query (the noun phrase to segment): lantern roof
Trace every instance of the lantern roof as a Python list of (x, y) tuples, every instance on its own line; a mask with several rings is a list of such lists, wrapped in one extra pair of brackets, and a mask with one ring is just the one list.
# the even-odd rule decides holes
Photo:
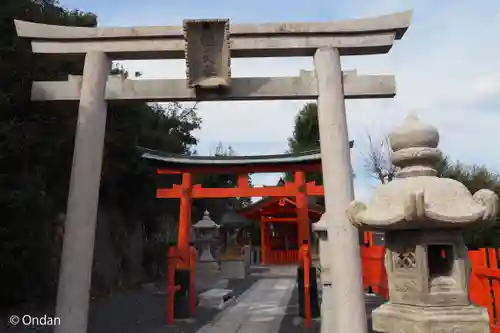
[(452, 179), (437, 177), (436, 165), (442, 158), (441, 151), (437, 148), (439, 141), (439, 134), (436, 128), (421, 121), (412, 112), (405, 120), (402, 125), (396, 128), (389, 136), (392, 152), (391, 161), (399, 169), (393, 181), (379, 186), (374, 192), (371, 202), (367, 205), (358, 201), (352, 202), (348, 209), (349, 218), (353, 224), (366, 230), (388, 230), (450, 228), (464, 228), (481, 225), (495, 220), (499, 209), (499, 198), (492, 190), (482, 189), (472, 195), (464, 184)]
[(220, 226), (213, 221), (210, 217), (210, 214), (208, 210), (206, 210), (202, 219), (192, 226), (195, 229), (218, 229)]
[(318, 232), (327, 232), (327, 226), (326, 217), (326, 213), (322, 213), (321, 217), (317, 222), (312, 224), (312, 227), (313, 231)]

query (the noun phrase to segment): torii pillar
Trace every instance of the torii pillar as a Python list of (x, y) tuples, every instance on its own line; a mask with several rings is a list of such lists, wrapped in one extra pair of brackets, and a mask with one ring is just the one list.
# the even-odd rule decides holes
[(317, 50), (314, 56), (314, 62), (318, 87), (318, 118), (321, 150), (327, 229), (331, 253), (329, 257), (331, 261), (330, 277), (333, 285), (332, 294), (332, 307), (334, 311), (334, 321), (335, 333), (367, 333), (367, 325), (364, 298), (364, 292), (361, 278), (362, 274), (358, 234), (354, 226), (350, 223), (346, 211), (349, 204), (354, 198), (353, 181), (344, 96), (343, 79), (339, 49), (330, 47), (322, 47)]
[(73, 157), (73, 163), (70, 182), (61, 261), (57, 295), (56, 316), (61, 318), (61, 324), (55, 327), (54, 333), (86, 332), (88, 316), (95, 237), (102, 161), (103, 155), (107, 110), (105, 95), (106, 82), (111, 66), (111, 61), (104, 52), (88, 52), (85, 57), (84, 68)]

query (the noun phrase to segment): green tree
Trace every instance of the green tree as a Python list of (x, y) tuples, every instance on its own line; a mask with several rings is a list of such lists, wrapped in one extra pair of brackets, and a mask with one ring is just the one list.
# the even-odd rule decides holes
[[(500, 174), (490, 171), (486, 166), (476, 165), (470, 166), (457, 162), (453, 165), (448, 165), (442, 174), (442, 177), (452, 178), (462, 183), (473, 193), (481, 189), (490, 189), (500, 196)], [(465, 241), (470, 250), (484, 247), (489, 247), (500, 248), (500, 215), (499, 215), (495, 224), (491, 227), (483, 228), (464, 232)]]
[(295, 118), (295, 123), (292, 137), (288, 139), (289, 148), (292, 153), (295, 153), (319, 149), (319, 142), (318, 111), (316, 103), (311, 102), (304, 105)]
[[(305, 104), (299, 111), (295, 119), (294, 129), (292, 137), (288, 139), (289, 153), (300, 153), (319, 150), (320, 146), (319, 136), (318, 115), (317, 103), (310, 102)], [(306, 173), (306, 181), (315, 181), (319, 185), (323, 184), (323, 181), (321, 173)], [(289, 173), (284, 175), (287, 181), (293, 181), (293, 174)]]
[(53, 294), (57, 273), (58, 261), (54, 259), (59, 252), (59, 245), (54, 239), (57, 223), (57, 213), (65, 207), (72, 148), (68, 143), (73, 141), (76, 115), (61, 107), (32, 103), (30, 99), (31, 81), (37, 78), (52, 79), (78, 73), (82, 67), (82, 62), (67, 61), (57, 62), (50, 61), (41, 62), (33, 56), (29, 43), (16, 37), (13, 18), (43, 23), (80, 26), (96, 26), (96, 15), (76, 11), (68, 11), (58, 6), (55, 1), (3, 0), (0, 5), (0, 96), (0, 214), (2, 221), (0, 228), (0, 274), (3, 287), (0, 293), (0, 307), (46, 297)]

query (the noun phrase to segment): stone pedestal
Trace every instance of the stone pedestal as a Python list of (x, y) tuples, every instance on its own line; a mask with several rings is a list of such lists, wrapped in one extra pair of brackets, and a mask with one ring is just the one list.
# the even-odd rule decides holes
[(226, 306), (230, 304), (230, 301), (234, 299), (233, 291), (229, 289), (211, 289), (204, 292), (199, 295), (199, 306), (201, 307), (221, 309), (225, 308)]
[(243, 258), (247, 272), (250, 268), (251, 264), (251, 259), (252, 251), (250, 246), (246, 245), (245, 245), (242, 250), (243, 254)]
[(248, 266), (244, 259), (230, 259), (221, 261), (221, 266), (222, 278), (231, 279), (245, 279), (248, 275)]
[(196, 275), (197, 290), (204, 290), (212, 288), (221, 277), (221, 273), (220, 267), (218, 263), (214, 258), (211, 253), (209, 244), (206, 244), (204, 247), (196, 265), (197, 270)]
[(483, 333), (490, 332), (489, 318), (487, 309), (472, 305), (464, 306), (443, 306), (439, 307), (431, 306), (425, 306), (417, 307), (400, 304), (386, 303), (373, 311), (372, 318), (373, 330), (380, 332), (387, 332), (422, 333), (426, 332), (435, 333)]

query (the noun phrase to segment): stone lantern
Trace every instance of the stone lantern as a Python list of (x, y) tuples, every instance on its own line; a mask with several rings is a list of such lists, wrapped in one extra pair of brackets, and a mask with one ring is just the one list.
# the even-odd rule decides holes
[(470, 304), (469, 298), (469, 280), (471, 268), (462, 233), (465, 229), (486, 226), (496, 219), (499, 207), (499, 199), (493, 191), (482, 189), (472, 195), (463, 184), (452, 179), (437, 177), (436, 165), (441, 160), (441, 153), (438, 148), (439, 134), (435, 128), (420, 121), (415, 115), (411, 115), (389, 135), (392, 151), (392, 163), (400, 169), (393, 181), (380, 186), (375, 190), (370, 204), (366, 205), (360, 202), (353, 201), (347, 210), (350, 220), (355, 226), (368, 231), (381, 231), (386, 233), (386, 244), (385, 265), (388, 277), (389, 301), (372, 312), (373, 330), (391, 333), (427, 332), (438, 333), (484, 333), (491, 332), (487, 309)]
[(244, 279), (248, 276), (250, 269), (251, 250), (249, 245), (243, 245), (238, 242), (238, 237), (242, 232), (247, 227), (251, 224), (251, 221), (236, 212), (233, 207), (230, 207), (226, 213), (222, 216), (220, 224), (225, 236), (225, 246), (221, 258), (220, 264), (223, 277), (229, 279)]
[(198, 258), (196, 264), (196, 289), (199, 291), (203, 291), (212, 288), (220, 278), (221, 274), (219, 264), (212, 254), (211, 248), (214, 243), (218, 233), (219, 225), (212, 220), (208, 211), (205, 211), (202, 219), (191, 227), (195, 230), (196, 238), (195, 242), (201, 249), (201, 253)]
[(312, 225), (313, 230), (319, 238), (319, 242), (320, 275), (322, 286), (321, 313), (322, 320), (321, 325), (321, 333), (328, 333), (333, 331), (333, 316), (334, 312), (332, 298), (332, 283), (329, 275), (330, 267), (328, 256), (330, 252), (328, 241), (326, 218), (326, 212), (321, 216), (320, 220)]
[(199, 257), (199, 262), (216, 262), (216, 261), (212, 254), (211, 248), (214, 243), (214, 239), (217, 239), (218, 233), (219, 225), (214, 222), (210, 217), (210, 213), (205, 210), (203, 218), (191, 227), (195, 230), (196, 238), (196, 243), (202, 248), (201, 253)]

